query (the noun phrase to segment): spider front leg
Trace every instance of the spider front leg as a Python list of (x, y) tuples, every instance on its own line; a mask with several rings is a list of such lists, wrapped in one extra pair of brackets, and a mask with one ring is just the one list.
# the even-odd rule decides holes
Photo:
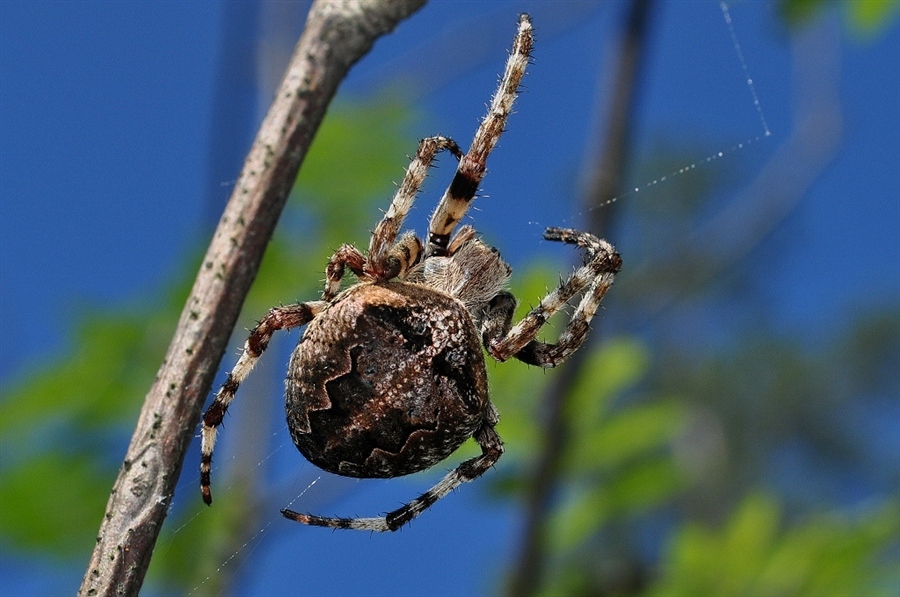
[[(514, 357), (526, 363), (548, 368), (557, 366), (581, 346), (587, 335), (590, 322), (621, 267), (621, 258), (610, 243), (590, 234), (569, 229), (549, 228), (545, 232), (545, 239), (580, 245), (586, 250), (589, 261), (554, 291), (549, 294), (516, 325), (510, 326), (516, 302), (509, 293), (501, 293), (491, 302), (482, 327), (483, 342), (492, 356), (501, 361)], [(583, 291), (583, 297), (556, 344), (550, 344), (539, 341), (536, 337), (543, 325), (573, 297)]]
[[(336, 251), (327, 264), (325, 273), (326, 279), (322, 297), (322, 301), (330, 301), (339, 293), (342, 280), (346, 269), (350, 269), (359, 281), (370, 281), (374, 278), (366, 273), (367, 259), (358, 248), (350, 244), (344, 244)], [(404, 277), (409, 269), (418, 262), (423, 250), (422, 242), (411, 232), (404, 235), (392, 248), (385, 261), (385, 266), (382, 271), (385, 279), (391, 279), (399, 276)]]
[(456, 173), (430, 220), (426, 256), (446, 256), (453, 231), (468, 210), (485, 175), (488, 157), (496, 145), (505, 128), (528, 64), (534, 41), (532, 24), (528, 15), (523, 13), (520, 17), (518, 30), (500, 83), (492, 98), (488, 112), (481, 122), (468, 151), (461, 159)]
[(388, 255), (386, 262), (387, 266), (387, 275), (391, 278), (399, 277), (405, 279), (409, 270), (420, 261), (424, 249), (422, 241), (412, 232), (406, 232), (401, 238), (393, 247)]
[(459, 160), (463, 153), (451, 138), (436, 136), (421, 140), (416, 154), (407, 169), (403, 180), (394, 197), (388, 210), (376, 227), (371, 238), (365, 270), (368, 275), (376, 279), (385, 280), (395, 276), (390, 258), (392, 255), (396, 240), (403, 222), (413, 203), (435, 158), (440, 151), (448, 150)]
[(299, 513), (286, 509), (281, 511), (286, 518), (310, 525), (333, 528), (383, 532), (397, 530), (423, 512), (462, 484), (474, 480), (486, 472), (499, 460), (503, 452), (503, 443), (493, 426), (498, 422), (496, 412), (491, 408), (491, 420), (485, 421), (474, 435), (482, 450), (482, 455), (463, 462), (434, 486), (423, 494), (402, 507), (380, 518), (351, 518), (323, 517)]
[(212, 457), (216, 439), (217, 430), (240, 385), (250, 372), (268, 345), (275, 331), (292, 329), (307, 324), (329, 304), (323, 300), (274, 308), (254, 327), (245, 343), (243, 352), (216, 397), (203, 416), (201, 432), (201, 458), (200, 467), (201, 479), (200, 483), (203, 500), (207, 504), (211, 504), (210, 478)]
[(322, 297), (322, 301), (330, 301), (338, 294), (345, 271), (348, 267), (359, 279), (367, 279), (364, 269), (366, 258), (358, 248), (350, 244), (344, 244), (336, 251), (327, 264), (325, 273), (326, 279)]

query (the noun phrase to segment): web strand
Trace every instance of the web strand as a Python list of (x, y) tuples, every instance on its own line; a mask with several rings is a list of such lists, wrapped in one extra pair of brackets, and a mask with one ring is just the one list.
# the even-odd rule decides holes
[(703, 158), (680, 167), (641, 185), (632, 188), (620, 194), (597, 205), (591, 207), (589, 212), (606, 206), (640, 192), (666, 182), (670, 179), (687, 173), (702, 166), (708, 165), (715, 161), (725, 158), (729, 154), (742, 150), (749, 146), (762, 140), (764, 137), (755, 136), (733, 145), (726, 149), (718, 151)]
[(735, 31), (733, 25), (729, 9), (726, 2), (721, 2), (720, 5), (736, 54), (741, 65), (743, 73), (746, 77), (746, 81), (752, 97), (754, 106), (760, 119), (764, 132), (764, 136), (769, 137), (771, 133), (766, 121), (750, 72)]
[[(222, 574), (224, 569), (239, 555), (248, 549), (251, 554), (261, 542), (263, 536), (267, 533), (274, 522), (284, 518), (279, 515), (272, 515), (264, 525), (240, 546), (209, 575), (205, 578), (189, 592), (186, 594), (189, 596), (194, 594), (207, 582), (215, 575)], [(318, 477), (311, 482), (295, 497), (289, 502), (288, 507), (292, 506), (295, 501), (301, 497), (319, 481), (322, 477)], [(238, 571), (236, 570), (231, 573), (232, 577)]]
[[(721, 1), (720, 6), (732, 43), (751, 95), (752, 100), (763, 130), (763, 134), (750, 137), (743, 141), (733, 144), (729, 148), (715, 152), (705, 157), (678, 168), (641, 185), (635, 186), (597, 205), (591, 206), (588, 211), (599, 209), (642, 191), (647, 190), (671, 179), (723, 158), (730, 154), (744, 149), (749, 146), (758, 142), (772, 134), (769, 128), (750, 73), (749, 68), (735, 31), (727, 3)], [(533, 221), (528, 224), (538, 224)]]

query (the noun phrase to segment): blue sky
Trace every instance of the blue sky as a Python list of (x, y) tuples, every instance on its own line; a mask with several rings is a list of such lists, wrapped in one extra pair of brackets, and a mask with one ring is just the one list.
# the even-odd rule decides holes
[[(224, 67), (222, 60), (255, 60), (225, 53), (225, 35), (245, 36), (248, 49), (258, 35), (273, 45), (297, 38), (306, 4), (263, 4), (260, 11), (215, 3), (0, 2), (0, 384), (67, 349), (69, 321), (82, 305), (115, 305), (149, 295), (174, 273), (186, 250), (196, 247), (225, 199), (265, 107), (267, 92), (255, 90), (255, 80), (236, 84), (233, 98), (217, 98), (215, 84), (223, 68), (240, 80), (241, 66)], [(609, 69), (621, 4), (502, 2), (433, 2), (383, 41), (355, 67), (340, 94), (361, 99), (400, 79), (408, 81), (424, 119), (412, 139), (440, 132), (467, 143), (501, 70), (519, 11), (531, 12), (537, 29), (536, 53), (516, 112), (492, 162), (477, 220), (515, 265), (543, 250), (539, 238), (544, 226), (578, 222), (572, 175), (581, 165), (605, 93), (595, 83)], [(857, 37), (841, 27), (836, 10), (827, 20), (825, 41), (839, 55), (844, 137), (837, 154), (789, 217), (792, 227), (775, 229), (772, 241), (788, 247), (765, 273), (781, 325), (823, 333), (855, 308), (900, 299), (900, 30), (895, 23), (874, 38)], [(791, 39), (778, 20), (773, 2), (743, 2), (730, 7), (735, 29), (772, 135), (737, 152), (728, 149), (763, 132), (718, 2), (679, 2), (660, 5), (654, 23), (638, 116), (635, 151), (646, 152), (660, 137), (695, 149), (691, 162), (725, 151), (726, 155), (705, 168), (759, 166), (781, 149), (793, 129)], [(316, 576), (305, 580), (308, 591), (349, 589), (368, 577), (378, 593), (377, 577), (401, 557), (411, 562), (392, 578), (398, 594), (424, 587), (471, 592), (491, 585), (489, 568), (471, 564), (508, 549), (518, 530), (513, 512), (493, 509), (476, 492), (465, 489), (404, 533), (381, 539), (268, 531), (253, 561), (261, 572), (246, 580), (246, 594), (269, 592), (284, 563), (277, 550), (303, 554), (314, 548)], [(419, 490), (414, 482), (354, 492), (340, 504), (341, 510), (365, 513), (376, 503), (397, 503)], [(3, 562), (4, 576), (25, 583), (43, 563), (17, 560), (15, 567)], [(334, 584), (347, 553), (354, 554), (355, 573)], [(223, 125), (233, 131), (234, 144), (216, 148)], [(431, 206), (424, 197), (411, 223), (421, 225)], [(227, 9), (247, 17), (245, 28), (235, 27)], [(802, 231), (805, 242), (789, 244), (781, 235)], [(82, 569), (76, 565), (64, 582), (76, 583)], [(222, 123), (220, 110), (245, 117)], [(613, 239), (627, 256), (630, 239)], [(266, 65), (275, 80), (284, 63)], [(437, 567), (452, 546), (454, 557)], [(664, 202), (665, 185), (653, 189)]]

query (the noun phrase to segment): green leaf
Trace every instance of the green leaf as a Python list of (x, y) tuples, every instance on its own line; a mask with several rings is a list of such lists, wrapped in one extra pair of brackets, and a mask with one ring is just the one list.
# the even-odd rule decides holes
[(780, 9), (782, 16), (789, 25), (796, 27), (802, 25), (815, 18), (822, 12), (836, 6), (842, 6), (845, 10), (845, 22), (851, 31), (864, 37), (871, 37), (885, 30), (897, 16), (900, 5), (900, 0), (845, 0), (839, 3), (826, 0), (782, 0)]
[(353, 242), (368, 244), (368, 234), (381, 216), (375, 204), (386, 210), (394, 190), (390, 181), (400, 182), (409, 163), (408, 156), (415, 155), (417, 143), (409, 132), (412, 119), (408, 107), (386, 98), (380, 101), (363, 104), (339, 102), (334, 105), (319, 130), (299, 174), (293, 194), (303, 208), (313, 211), (320, 225), (319, 235), (334, 251), (340, 243)]
[(715, 595), (723, 597), (749, 595), (803, 595), (825, 597), (850, 595), (885, 596), (895, 594), (898, 577), (895, 554), (900, 545), (900, 503), (892, 500), (851, 517), (826, 513), (815, 516), (784, 529), (780, 506), (772, 496), (754, 494), (747, 497), (728, 522), (716, 530), (692, 523), (682, 527), (671, 542), (663, 573), (648, 595)]
[(566, 402), (566, 416), (573, 426), (583, 430), (595, 427), (606, 415), (609, 401), (641, 379), (648, 367), (649, 355), (645, 348), (636, 340), (626, 337), (620, 337), (606, 341), (599, 347), (591, 352), (583, 366)]
[(608, 478), (580, 485), (571, 490), (571, 496), (553, 513), (549, 527), (550, 538), (549, 543), (551, 549), (557, 552), (569, 551), (584, 543), (588, 538), (597, 533), (613, 518), (620, 519), (631, 516), (671, 499), (682, 487), (682, 478), (676, 466), (667, 456), (644, 460), (620, 470)]
[(92, 548), (108, 496), (107, 492), (115, 476), (115, 470), (101, 467), (88, 454), (54, 452), (39, 455), (11, 468), (4, 467), (0, 484), (0, 535), (24, 549), (51, 553), (58, 556), (72, 556), (86, 553)]
[(826, 8), (829, 4), (826, 0), (782, 0), (781, 5), (781, 12), (782, 16), (790, 25), (795, 26), (802, 24), (810, 20), (822, 10)]
[(681, 488), (683, 484), (682, 476), (678, 468), (667, 455), (648, 459), (625, 467), (609, 484), (607, 489), (617, 512), (632, 513), (643, 511), (673, 498)]
[(571, 472), (598, 472), (627, 464), (637, 458), (657, 452), (668, 445), (680, 429), (684, 418), (684, 410), (682, 405), (673, 401), (634, 406), (621, 410), (595, 428), (585, 431), (572, 446), (566, 458), (566, 468)]
[(718, 585), (723, 595), (734, 595), (745, 594), (752, 582), (761, 572), (764, 562), (768, 558), (777, 533), (780, 516), (779, 506), (772, 498), (760, 495), (752, 495), (747, 497), (741, 506), (735, 513), (724, 534), (721, 554), (723, 562), (719, 564), (720, 575)]
[(867, 36), (871, 36), (886, 29), (896, 17), (900, 4), (900, 0), (855, 0), (846, 2), (847, 18), (850, 26), (855, 32)]
[(79, 431), (91, 431), (128, 420), (136, 413), (139, 398), (146, 392), (165, 351), (165, 340), (174, 324), (163, 323), (148, 313), (93, 313), (83, 316), (76, 332), (75, 348), (72, 353), (4, 390), (0, 402), (0, 431), (5, 441), (22, 441), (22, 437), (50, 420), (66, 419)]
[(598, 486), (589, 490), (577, 492), (559, 508), (553, 512), (549, 527), (549, 548), (555, 552), (568, 551), (583, 543), (603, 525), (607, 522), (612, 513), (613, 507), (612, 500), (606, 487)]

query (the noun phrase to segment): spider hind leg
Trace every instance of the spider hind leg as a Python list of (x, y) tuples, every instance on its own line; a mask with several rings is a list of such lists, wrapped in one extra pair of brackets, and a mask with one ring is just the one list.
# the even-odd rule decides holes
[(279, 307), (271, 309), (263, 319), (256, 325), (245, 343), (243, 352), (214, 400), (204, 414), (201, 427), (201, 441), (200, 484), (203, 501), (208, 505), (212, 503), (211, 488), (211, 464), (218, 428), (222, 423), (224, 416), (240, 385), (250, 372), (267, 347), (275, 331), (292, 329), (306, 324), (325, 308), (327, 303), (320, 301), (315, 301)]
[(469, 482), (481, 476), (497, 462), (503, 453), (503, 443), (493, 426), (494, 423), (485, 422), (474, 435), (482, 450), (482, 455), (463, 462), (448, 474), (432, 488), (402, 507), (381, 517), (373, 518), (355, 518), (323, 517), (300, 513), (287, 509), (280, 510), (286, 518), (309, 525), (327, 527), (335, 529), (347, 529), (378, 532), (396, 531), (426, 510), (439, 500), (464, 483)]

